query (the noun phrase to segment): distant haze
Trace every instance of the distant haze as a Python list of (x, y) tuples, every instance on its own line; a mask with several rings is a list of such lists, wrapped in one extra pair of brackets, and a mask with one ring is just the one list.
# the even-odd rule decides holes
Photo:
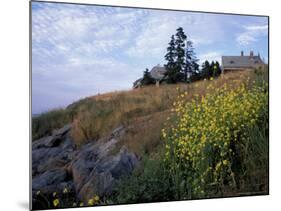
[(134, 81), (141, 77), (145, 68), (151, 68), (156, 65), (165, 63), (164, 57), (168, 43), (172, 34), (181, 26), (190, 39), (194, 42), (195, 51), (201, 63), (205, 60), (217, 60), (221, 62), (221, 55), (239, 55), (242, 49), (246, 55), (252, 49), (257, 55), (258, 51), (267, 63), (268, 57), (268, 23), (266, 17), (243, 16), (185, 12), (137, 9), (97, 6), (77, 5), (71, 4), (32, 2), (32, 113), (37, 114), (54, 108), (63, 107), (81, 98), (101, 93), (118, 90), (130, 89)]

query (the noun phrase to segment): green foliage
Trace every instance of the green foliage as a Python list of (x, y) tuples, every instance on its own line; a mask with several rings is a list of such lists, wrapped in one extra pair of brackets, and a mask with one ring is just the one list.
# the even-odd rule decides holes
[(222, 72), (220, 66), (219, 62), (217, 60), (216, 62), (212, 61), (210, 64), (210, 62), (206, 60), (202, 65), (202, 69), (200, 75), (201, 75), (201, 79), (207, 79), (214, 78), (218, 77), (221, 73)]
[(154, 202), (165, 201), (174, 199), (175, 194), (174, 189), (171, 183), (170, 177), (165, 164), (162, 159), (150, 159), (145, 157), (143, 161), (142, 165), (137, 168), (130, 177), (123, 178), (120, 183), (116, 187), (114, 193), (111, 199), (113, 201), (116, 203), (131, 203)]
[(175, 68), (176, 51), (175, 46), (175, 39), (173, 34), (171, 37), (171, 41), (169, 42), (169, 46), (167, 48), (167, 52), (165, 56), (165, 60), (167, 60), (167, 65), (166, 63), (165, 67), (167, 70), (171, 70)]
[[(223, 195), (230, 189), (240, 189), (241, 185), (249, 181), (245, 178), (250, 178), (254, 176), (262, 181), (266, 176), (266, 168), (264, 168), (268, 160), (266, 151), (268, 139), (268, 92), (267, 87), (263, 82), (262, 86), (252, 85), (250, 89), (243, 84), (236, 87), (230, 87), (226, 86), (222, 89), (215, 90), (209, 86), (209, 92), (206, 96), (188, 103), (184, 102), (185, 94), (175, 105), (174, 111), (176, 116), (175, 124), (169, 125), (168, 132), (163, 129), (163, 137), (166, 138), (166, 159), (170, 165), (170, 169), (174, 178), (177, 187), (182, 187), (181, 183), (183, 182), (184, 190), (177, 188), (179, 197), (196, 198), (207, 197), (213, 193), (218, 193)], [(249, 191), (259, 191), (254, 188), (256, 184), (250, 182), (244, 190)], [(258, 185), (266, 186), (266, 182), (262, 182)], [(255, 175), (256, 170), (261, 171)], [(259, 143), (255, 143), (262, 139)], [(258, 158), (256, 154), (260, 155)]]
[(178, 72), (183, 72), (185, 68), (185, 53), (186, 41), (187, 37), (184, 32), (182, 27), (180, 27), (175, 31), (177, 31), (175, 35), (176, 39), (175, 38), (176, 52), (176, 58), (175, 63), (176, 67), (175, 67)]
[(155, 79), (152, 77), (148, 69), (146, 68), (145, 72), (144, 70), (143, 78), (141, 82), (142, 85), (151, 85), (156, 83)]
[(59, 128), (72, 121), (72, 118), (73, 114), (71, 110), (61, 109), (56, 109), (41, 114), (41, 115), (32, 118), (32, 140), (35, 140), (46, 135), (52, 134), (51, 133), (54, 128), (55, 129)]
[[(191, 41), (187, 41), (186, 43), (185, 58), (185, 63), (184, 72), (185, 78), (184, 80), (186, 81), (191, 78), (188, 78), (193, 75), (197, 75), (196, 74), (199, 69), (199, 65), (197, 64), (198, 60), (195, 55), (194, 49), (193, 47), (193, 43)], [(188, 76), (189, 73), (189, 77)]]
[(196, 58), (193, 46), (193, 44), (191, 41), (187, 40), (187, 37), (184, 32), (182, 27), (179, 27), (176, 31), (176, 35), (172, 35), (171, 40), (167, 49), (167, 53), (165, 56), (166, 61), (167, 59), (167, 64), (165, 64), (165, 68), (167, 69), (166, 77), (166, 81), (169, 83), (175, 83), (183, 81), (187, 81), (191, 74), (192, 75), (197, 73), (195, 72), (199, 70), (199, 66), (197, 63), (198, 60)]
[(103, 203), (100, 199), (98, 195), (93, 195), (88, 201), (84, 202), (77, 199), (76, 194), (72, 189), (68, 189), (66, 186), (63, 190), (60, 190), (51, 194), (46, 194), (42, 192), (39, 189), (34, 195), (33, 193), (32, 205), (32, 209), (35, 210), (49, 209), (66, 208), (78, 207), (89, 206), (94, 206), (99, 205)]
[(184, 32), (182, 27), (179, 27), (175, 35), (172, 35), (171, 40), (167, 49), (167, 53), (165, 56), (166, 61), (167, 59), (167, 64), (165, 64), (165, 68), (167, 69), (166, 76), (166, 81), (169, 83), (176, 83), (180, 81), (183, 81), (184, 77), (183, 71), (185, 67), (185, 42), (187, 38)]

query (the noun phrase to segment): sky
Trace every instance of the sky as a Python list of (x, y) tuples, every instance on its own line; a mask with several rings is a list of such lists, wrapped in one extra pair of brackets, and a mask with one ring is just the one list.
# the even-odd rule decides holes
[(268, 62), (268, 21), (267, 17), (248, 16), (176, 11), (112, 7), (56, 3), (32, 2), (32, 114), (38, 114), (56, 108), (62, 108), (81, 98), (107, 92), (131, 89), (134, 81), (142, 76), (145, 69), (150, 69), (158, 64), (165, 64), (164, 56), (166, 52), (167, 45), (178, 27), (182, 27), (189, 40), (193, 41), (193, 46), (200, 64), (206, 60), (216, 60), (221, 62), (221, 55), (239, 55), (242, 49), (247, 56), (252, 49), (255, 54), (259, 53), (264, 60)]

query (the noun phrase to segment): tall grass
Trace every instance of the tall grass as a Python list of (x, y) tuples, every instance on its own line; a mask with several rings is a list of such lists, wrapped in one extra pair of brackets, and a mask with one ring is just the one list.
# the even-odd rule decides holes
[[(185, 102), (184, 95), (174, 104), (175, 117), (174, 124), (172, 122), (167, 131), (163, 129), (163, 136), (166, 140), (166, 159), (170, 164), (170, 169), (177, 191), (177, 197), (198, 198), (213, 195), (212, 190), (225, 197), (228, 193), (232, 194), (232, 189), (240, 189), (245, 183), (248, 188), (244, 187), (241, 191), (262, 191), (253, 187), (254, 185), (267, 186), (266, 182), (255, 183), (248, 180), (253, 176), (261, 181), (266, 177), (267, 170), (266, 166), (268, 161), (267, 155), (268, 129), (268, 90), (266, 85), (258, 86), (254, 81), (252, 86), (245, 87), (244, 83), (235, 88), (226, 86), (222, 89), (211, 89), (210, 94), (188, 103)], [(254, 174), (258, 170), (262, 171), (258, 174)]]
[(268, 119), (268, 87), (264, 84), (264, 79), (254, 73), (246, 84), (228, 84), (232, 88), (220, 90), (209, 89), (209, 94), (203, 98), (203, 103), (201, 97), (190, 102), (185, 94), (181, 94), (173, 109), (175, 113), (171, 116), (162, 135), (166, 144), (166, 150), (155, 158), (146, 158), (140, 168), (136, 170), (132, 176), (123, 180), (117, 187), (111, 200), (117, 203), (125, 203), (148, 202), (229, 196), (236, 196), (268, 193)]
[[(217, 87), (221, 87), (226, 83), (232, 83), (236, 80), (240, 81), (244, 81), (252, 74), (249, 72), (237, 72), (225, 74), (213, 81), (208, 80), (195, 82), (191, 84), (162, 85), (161, 87), (150, 86), (134, 90), (109, 93), (86, 98), (69, 105), (66, 109), (61, 109), (48, 112), (34, 118), (32, 124), (33, 131), (32, 134), (34, 140), (45, 135), (69, 122), (73, 122), (72, 135), (78, 145), (82, 145), (90, 141), (94, 141), (110, 133), (113, 129), (122, 125), (128, 127), (128, 132), (123, 139), (122, 142), (129, 145), (134, 150), (138, 153), (148, 152), (157, 148), (149, 146), (149, 143), (154, 143), (156, 146), (160, 139), (160, 133), (163, 123), (168, 116), (173, 103), (176, 99), (180, 92), (188, 92), (187, 99), (192, 100), (198, 95), (205, 95), (207, 91), (206, 88), (210, 83)], [(142, 146), (142, 143), (147, 143), (146, 146)]]
[(57, 129), (72, 121), (72, 114), (70, 110), (62, 109), (54, 109), (54, 110), (47, 112), (43, 113), (40, 115), (32, 118), (32, 140), (35, 140), (47, 135), (51, 134), (51, 132), (55, 129)]

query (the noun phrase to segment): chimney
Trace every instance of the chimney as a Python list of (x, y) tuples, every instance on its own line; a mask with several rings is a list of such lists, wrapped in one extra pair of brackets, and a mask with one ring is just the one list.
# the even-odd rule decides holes
[(250, 51), (250, 57), (253, 57), (254, 55), (253, 51)]
[(244, 52), (242, 50), (241, 52), (241, 56), (244, 56)]

